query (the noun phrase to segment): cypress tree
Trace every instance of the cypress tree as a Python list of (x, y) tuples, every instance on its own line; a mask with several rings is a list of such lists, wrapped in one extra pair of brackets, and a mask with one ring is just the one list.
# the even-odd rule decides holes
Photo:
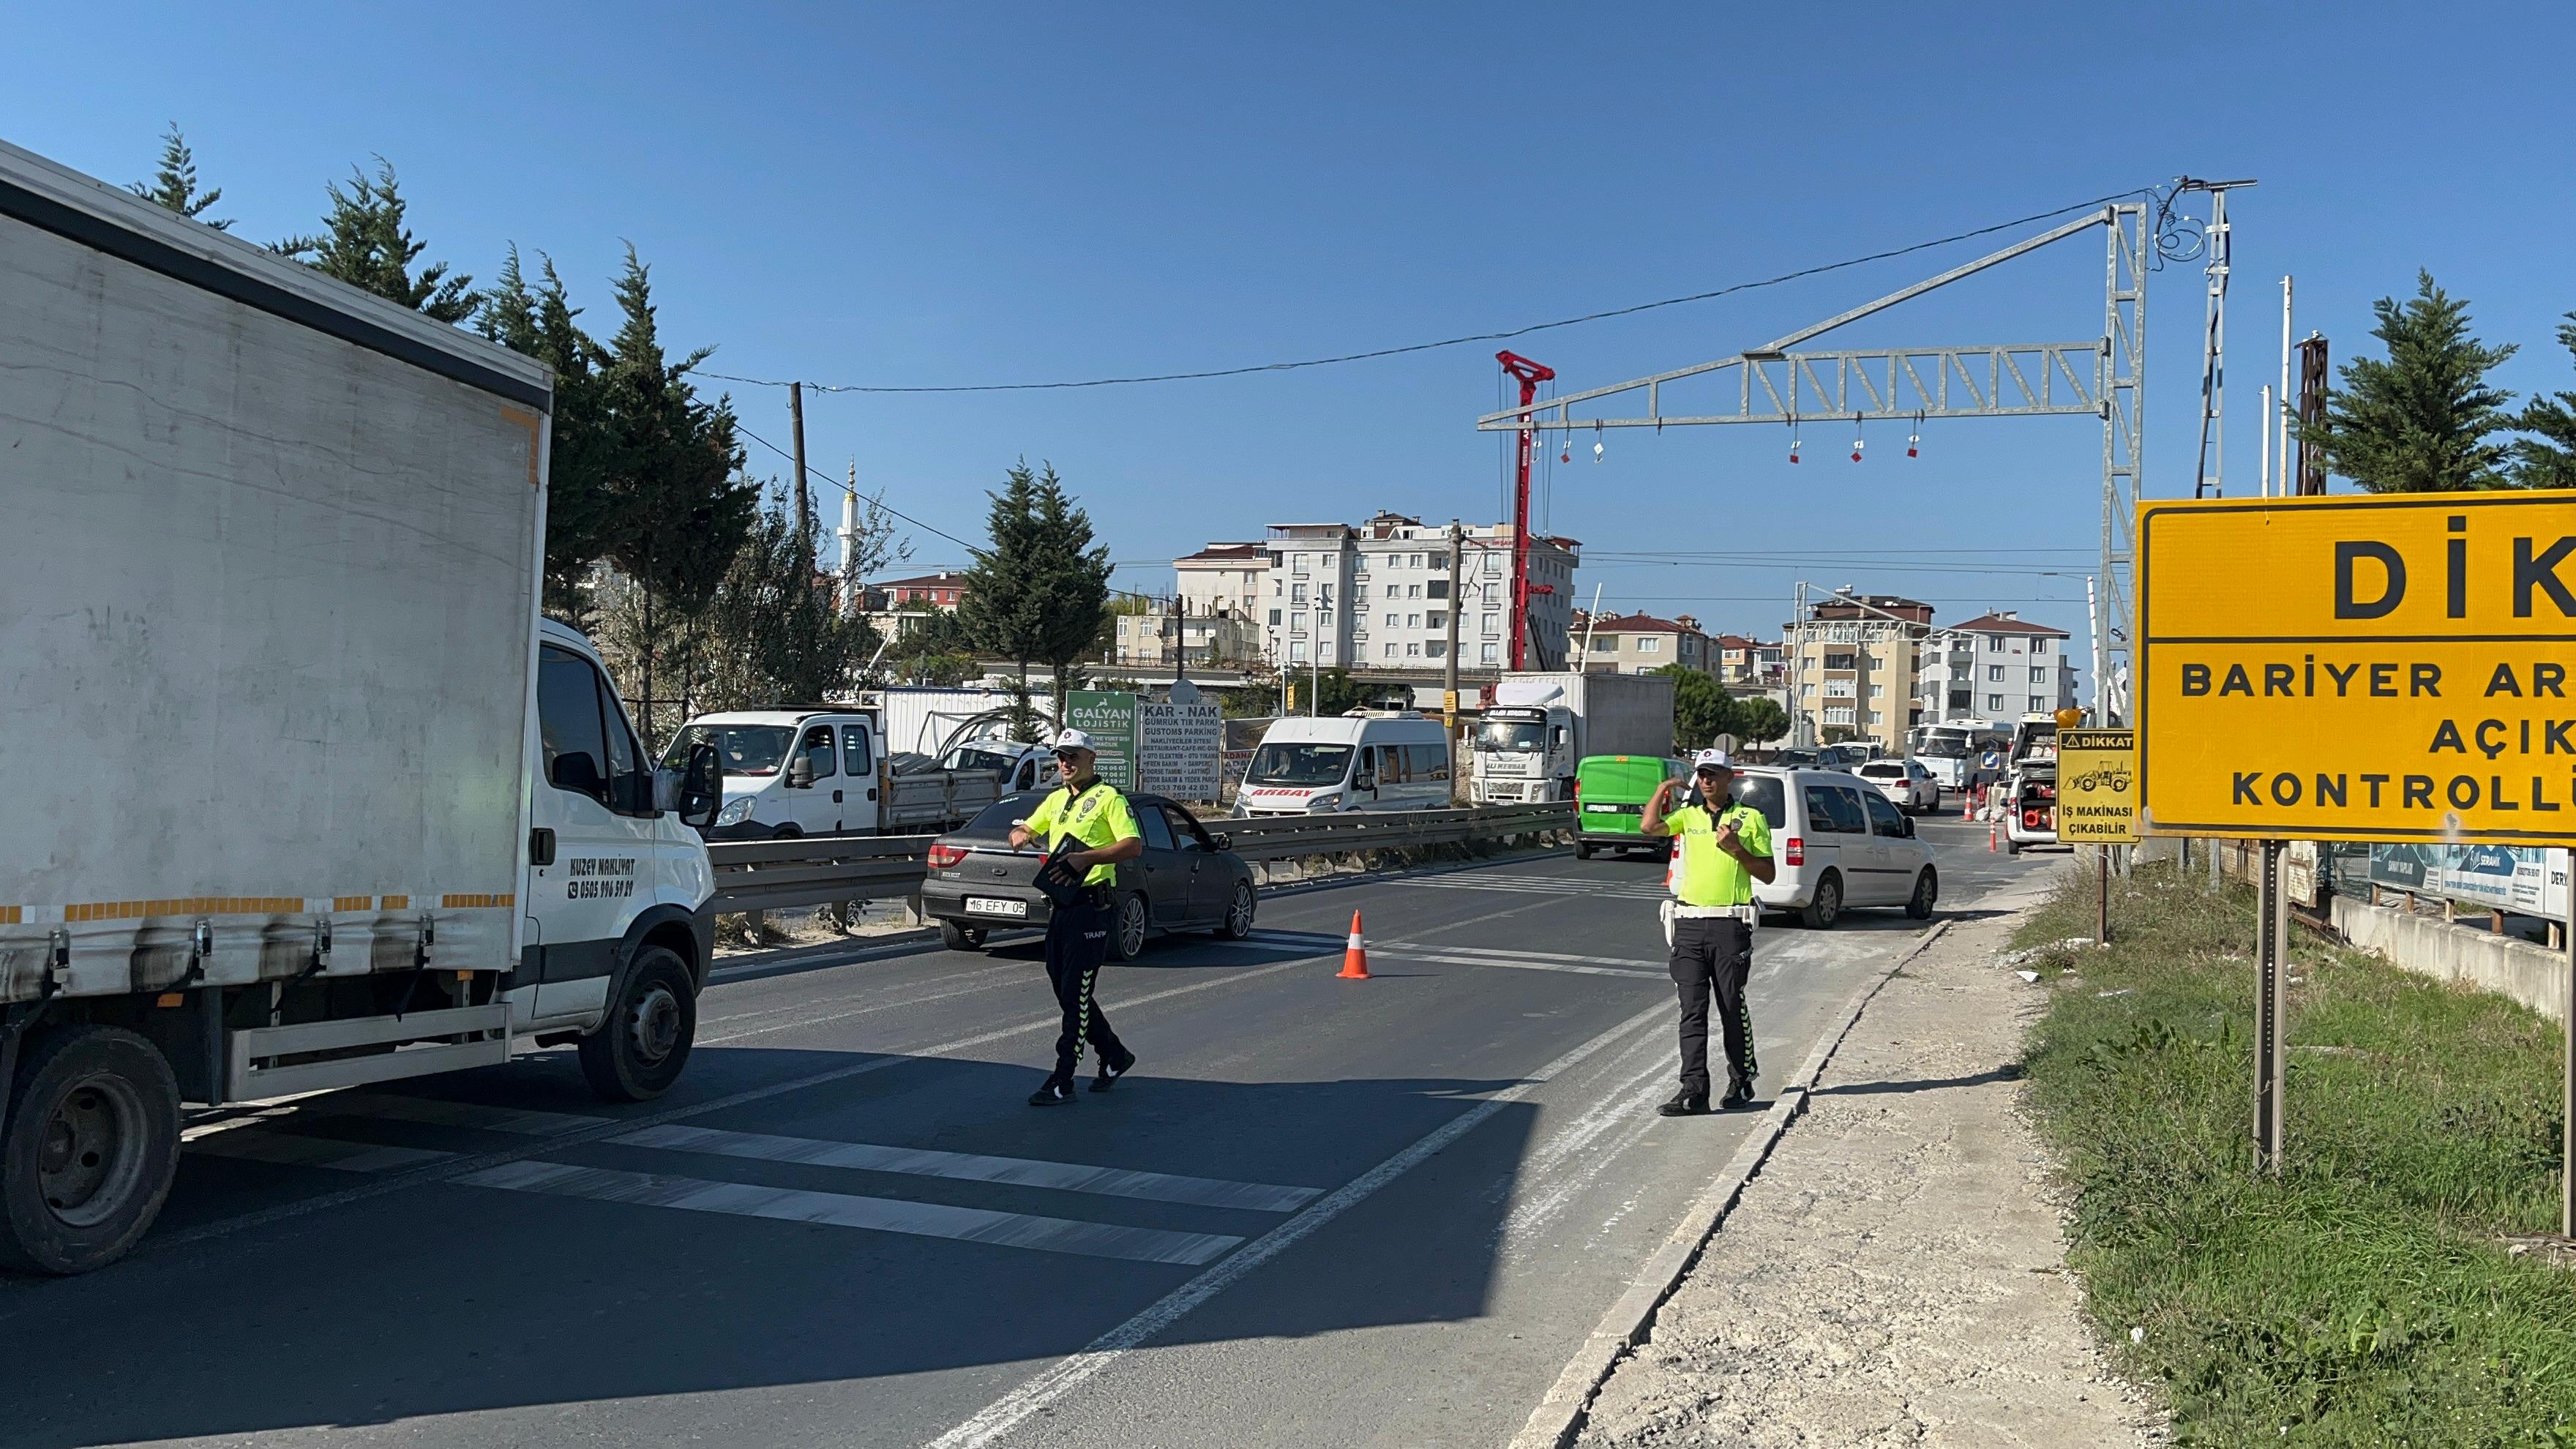
[[(2518, 439), (2513, 445), (2515, 482), (2530, 488), (2576, 488), (2576, 393), (2561, 391), (2534, 397), (2521, 414), (2516, 425), (2537, 437)], [(2576, 354), (2576, 313), (2569, 313), (2557, 332), (2558, 341), (2572, 354)]]
[(975, 645), (1016, 663), (1019, 695), (1026, 696), (1030, 662), (1045, 657), (1047, 638), (1043, 573), (1053, 565), (1038, 516), (1037, 479), (1023, 459), (1007, 470), (1004, 489), (988, 493), (988, 548), (977, 551), (967, 571), (958, 616)]
[(566, 289), (550, 259), (541, 255), (542, 281), (532, 290), (524, 280), (518, 247), (511, 246), (496, 285), (485, 297), (476, 324), (486, 338), (547, 363), (556, 374), (548, 478), (545, 602), (549, 613), (575, 627), (588, 627), (590, 609), (582, 587), (594, 565), (619, 543), (629, 518), (610, 493), (607, 479), (615, 444), (608, 431), (600, 369), (605, 359), (605, 349), (580, 329)]
[(228, 230), (232, 223), (229, 219), (208, 219), (202, 214), (218, 202), (222, 194), (221, 187), (200, 193), (197, 189), (198, 175), (192, 154), (175, 120), (164, 134), (162, 158), (154, 180), (129, 184), (129, 190), (135, 195), (159, 205), (173, 213), (219, 230)]
[(373, 178), (354, 166), (348, 191), (333, 183), (325, 187), (332, 204), (321, 236), (295, 238), (276, 244), (275, 250), (303, 260), (323, 272), (444, 323), (456, 324), (474, 316), (481, 302), (467, 275), (449, 276), (446, 262), (434, 263), (413, 274), (411, 267), (427, 247), (405, 228), (407, 207), (391, 164), (379, 155)]
[(2341, 386), (2329, 391), (2323, 420), (2300, 434), (2322, 445), (2329, 469), (2371, 492), (2434, 492), (2483, 490), (2509, 486), (2502, 467), (2509, 449), (2493, 435), (2513, 421), (2506, 409), (2512, 394), (2488, 385), (2485, 374), (2515, 353), (2514, 346), (2488, 347), (2471, 334), (2467, 303), (2449, 297), (2421, 270), (2417, 295), (2403, 304), (2388, 296), (2372, 304), (2378, 324), (2371, 333), (2388, 348), (2386, 360), (2359, 358), (2341, 368)]
[(1070, 666), (1091, 653), (1106, 617), (1112, 568), (1106, 544), (1093, 546), (1093, 528), (1086, 511), (1073, 502), (1049, 463), (1035, 481), (1033, 500), (1037, 528), (1043, 543), (1040, 577), (1042, 631), (1038, 658), (1054, 669), (1056, 718), (1063, 720), (1068, 704)]

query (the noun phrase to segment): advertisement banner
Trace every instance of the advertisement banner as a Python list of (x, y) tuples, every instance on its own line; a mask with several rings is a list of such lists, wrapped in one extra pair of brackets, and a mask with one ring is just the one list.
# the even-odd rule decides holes
[(1068, 692), (1067, 724), (1091, 736), (1098, 752), (1096, 770), (1099, 777), (1123, 792), (1137, 789), (1135, 770), (1138, 734), (1136, 696), (1129, 692), (1077, 690)]
[(2380, 845), (2371, 847), (2369, 878), (2375, 884), (2476, 907), (2558, 919), (2567, 912), (2567, 853), (2557, 849), (2479, 845)]
[(1221, 704), (1213, 701), (1143, 702), (1138, 703), (1137, 789), (1184, 801), (1214, 801), (1219, 797), (1221, 749), (1224, 723)]

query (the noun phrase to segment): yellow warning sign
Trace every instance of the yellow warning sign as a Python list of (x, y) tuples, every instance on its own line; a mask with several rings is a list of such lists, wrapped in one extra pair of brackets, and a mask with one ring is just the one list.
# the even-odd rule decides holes
[(2346, 840), (2565, 844), (2576, 840), (2576, 708), (2568, 676), (2576, 664), (2576, 491), (2145, 502), (2138, 505), (2137, 772), (2145, 833)]
[(2063, 843), (2128, 843), (2136, 840), (2137, 794), (2135, 764), (2135, 733), (2131, 730), (2077, 730), (2061, 730), (2058, 736), (2057, 785), (2057, 837)]

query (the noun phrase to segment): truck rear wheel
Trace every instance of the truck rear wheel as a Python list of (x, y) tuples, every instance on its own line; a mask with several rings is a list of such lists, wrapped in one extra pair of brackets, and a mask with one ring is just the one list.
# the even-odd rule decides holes
[(649, 946), (640, 951), (600, 1027), (579, 1041), (579, 1058), (585, 1078), (597, 1096), (612, 1102), (638, 1102), (658, 1097), (678, 1079), (690, 1053), (694, 1035), (696, 1005), (692, 979), (684, 961), (667, 947)]
[(134, 1032), (103, 1026), (81, 1026), (49, 1032), (29, 1043), (18, 1067), (0, 1154), (0, 1266), (61, 1276), (89, 1271), (123, 1256), (157, 1216), (174, 1178), (179, 1146), (179, 1095), (173, 1072), (156, 1048)]

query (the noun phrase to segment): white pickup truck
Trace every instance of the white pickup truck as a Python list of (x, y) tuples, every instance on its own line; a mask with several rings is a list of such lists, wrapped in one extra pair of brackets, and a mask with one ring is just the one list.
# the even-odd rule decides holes
[(718, 806), (715, 752), (657, 771), (588, 643), (538, 615), (552, 380), (546, 368), (25, 152), (0, 144), (0, 515), (0, 649), (10, 680), (0, 699), (0, 1025), (0, 1267), (71, 1274), (115, 1260), (148, 1229), (173, 1182), (184, 1101), (220, 1105), (506, 1062), (515, 1042), (574, 1043), (591, 1087), (613, 1100), (658, 1095), (685, 1067), (710, 956), (712, 871), (692, 823)]
[(665, 764), (677, 769), (694, 749), (713, 748), (721, 761), (724, 801), (707, 835), (716, 840), (765, 840), (836, 835), (935, 832), (962, 823), (1013, 790), (1055, 783), (1055, 764), (1042, 746), (987, 740), (961, 742), (936, 759), (889, 754), (881, 715), (873, 708), (818, 705), (812, 707), (733, 711), (699, 716), (681, 728), (665, 756)]

